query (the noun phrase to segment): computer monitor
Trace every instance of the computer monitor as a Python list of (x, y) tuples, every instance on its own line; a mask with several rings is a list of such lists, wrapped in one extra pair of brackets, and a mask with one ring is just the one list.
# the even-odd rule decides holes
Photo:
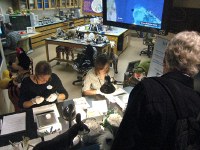
[(13, 30), (16, 31), (22, 30), (26, 30), (26, 28), (31, 26), (31, 24), (30, 15), (23, 16), (21, 15), (19, 16), (10, 16), (10, 22), (12, 25)]
[(124, 0), (103, 0), (103, 22), (105, 25), (116, 26), (131, 29), (136, 30), (153, 33), (157, 33), (165, 31), (168, 29), (169, 13), (169, 9), (172, 5), (170, 1), (171, 0)]

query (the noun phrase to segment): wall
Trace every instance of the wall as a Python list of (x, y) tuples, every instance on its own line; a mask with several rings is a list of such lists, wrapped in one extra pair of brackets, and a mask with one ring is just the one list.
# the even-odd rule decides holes
[[(32, 12), (36, 15), (38, 15), (39, 19), (41, 19), (45, 17), (50, 17), (51, 18), (57, 15), (58, 16), (59, 16), (59, 9), (51, 9), (49, 10), (32, 10)], [(64, 8), (62, 9), (60, 9), (61, 10), (65, 13), (63, 14), (68, 13), (72, 10), (74, 9)]]
[[(32, 12), (36, 15), (38, 15), (39, 19), (41, 19), (45, 17), (43, 16), (47, 17), (51, 17), (50, 18), (54, 16), (58, 13), (58, 10), (54, 9), (55, 10), (44, 10), (46, 11), (40, 10), (33, 10)], [(42, 12), (42, 13), (41, 14), (41, 12)]]
[(3, 14), (5, 14), (7, 10), (7, 8), (12, 6), (12, 0), (0, 0), (0, 6), (3, 12)]
[[(6, 89), (0, 89), (0, 114), (3, 114), (13, 112), (14, 110), (13, 104), (11, 102), (8, 96), (8, 90)], [(3, 56), (2, 62), (0, 66), (0, 76), (1, 76), (3, 71), (6, 69), (7, 69), (4, 55), (2, 46), (1, 41), (0, 39), (0, 50), (1, 56)]]
[(178, 7), (191, 8), (200, 8), (200, 0), (174, 0), (174, 7)]

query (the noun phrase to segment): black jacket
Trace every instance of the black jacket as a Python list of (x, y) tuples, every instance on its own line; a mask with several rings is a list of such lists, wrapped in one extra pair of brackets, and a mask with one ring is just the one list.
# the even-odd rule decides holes
[[(125, 150), (129, 149), (138, 150), (173, 150), (174, 146), (175, 130), (175, 125), (177, 117), (175, 111), (175, 110), (169, 95), (166, 90), (162, 87), (160, 83), (150, 78), (146, 78), (134, 87), (129, 97), (127, 108), (117, 134), (115, 138), (114, 142), (112, 146), (112, 150)], [(179, 72), (171, 72), (162, 76), (162, 77), (157, 77), (158, 81), (161, 78), (165, 80), (169, 88), (172, 92), (174, 97), (177, 101), (179, 105), (185, 104), (186, 108), (191, 116), (197, 115), (200, 110), (200, 96), (193, 89), (193, 79)]]

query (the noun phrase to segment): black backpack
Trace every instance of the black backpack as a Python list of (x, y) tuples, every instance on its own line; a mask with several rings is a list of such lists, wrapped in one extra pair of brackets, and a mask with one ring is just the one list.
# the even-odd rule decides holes
[[(192, 117), (188, 115), (187, 107), (182, 103), (181, 102), (181, 107), (179, 107), (180, 105), (177, 104), (177, 100), (175, 100), (175, 99), (172, 93), (173, 93), (167, 85), (166, 86), (167, 82), (166, 83), (164, 79), (163, 82), (159, 81), (163, 79), (160, 78), (151, 78), (153, 79), (160, 83), (162, 86), (167, 92), (171, 98), (176, 114), (177, 118), (178, 118), (176, 122), (176, 129), (175, 146), (174, 150), (200, 150), (200, 113), (196, 116), (192, 116)], [(194, 94), (198, 94), (199, 96), (199, 93), (194, 92)], [(182, 109), (185, 111), (180, 111)], [(165, 82), (166, 84), (164, 84)]]

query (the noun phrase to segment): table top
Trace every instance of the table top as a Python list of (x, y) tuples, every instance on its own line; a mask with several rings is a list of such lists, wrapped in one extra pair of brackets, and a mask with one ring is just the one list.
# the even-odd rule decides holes
[[(32, 109), (27, 109), (26, 111), (25, 109), (26, 115), (26, 131), (23, 131), (0, 136), (0, 147), (2, 146), (9, 145), (9, 140), (13, 142), (18, 142), (22, 140), (22, 136), (25, 136), (30, 138), (31, 139), (37, 138), (38, 137), (37, 132), (37, 126), (35, 122), (34, 121), (33, 113)], [(57, 103), (57, 108), (60, 115), (60, 117), (58, 118), (62, 126), (62, 132), (65, 132), (68, 128), (68, 122), (65, 120), (64, 119), (62, 113), (63, 107), (69, 105), (67, 104), (73, 103), (73, 100), (65, 100), (67, 101)], [(90, 101), (96, 101), (105, 99), (105, 97), (100, 95), (96, 95), (92, 96), (89, 96), (85, 97), (89, 104), (90, 104)], [(127, 87), (123, 89), (128, 93), (130, 93), (133, 87)], [(115, 107), (118, 104), (112, 105), (110, 105), (109, 103), (109, 108)], [(6, 114), (1, 116), (0, 115), (0, 119), (4, 117), (2, 116), (10, 115), (10, 114)], [(16, 113), (11, 113), (11, 114), (15, 114)]]
[(27, 38), (28, 36), (28, 38), (40, 35), (42, 33), (37, 32), (33, 33), (21, 34), (21, 38)]
[(96, 44), (91, 42), (89, 43), (84, 40), (78, 39), (74, 39), (64, 40), (64, 38), (50, 39), (52, 38), (47, 38), (44, 40), (49, 41), (61, 42), (75, 44), (81, 45), (85, 45), (86, 46), (90, 44), (91, 45), (95, 47), (103, 47), (107, 46), (107, 43)]
[[(119, 36), (123, 33), (127, 31), (128, 29), (116, 27), (114, 27), (112, 25), (111, 30), (108, 30), (99, 32), (95, 32), (94, 33), (107, 35), (114, 36)], [(89, 25), (83, 25), (85, 26), (81, 26), (77, 27), (77, 30), (83, 32), (94, 32), (92, 31), (89, 30)]]

